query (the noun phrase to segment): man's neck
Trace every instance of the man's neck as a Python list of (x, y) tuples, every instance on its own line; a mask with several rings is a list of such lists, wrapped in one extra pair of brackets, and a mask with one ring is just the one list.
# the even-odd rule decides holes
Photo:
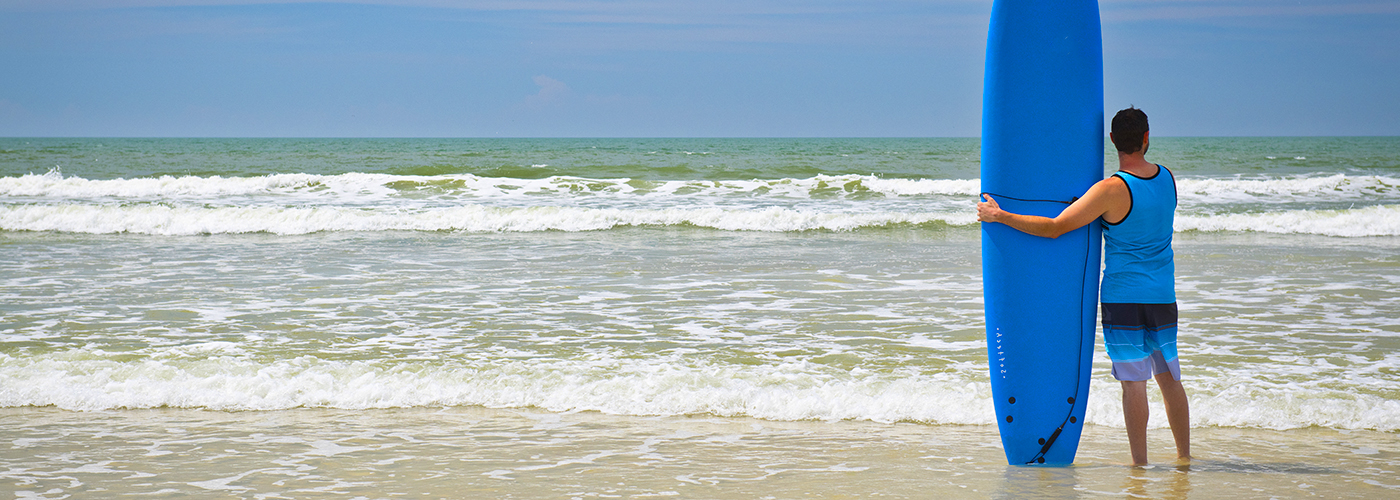
[(1139, 152), (1137, 153), (1119, 153), (1118, 157), (1120, 170), (1142, 177), (1151, 177), (1156, 175), (1159, 166), (1145, 159), (1145, 152)]

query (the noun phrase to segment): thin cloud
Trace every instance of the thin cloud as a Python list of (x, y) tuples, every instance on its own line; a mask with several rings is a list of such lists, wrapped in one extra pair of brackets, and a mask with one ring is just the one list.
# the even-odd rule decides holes
[(1308, 17), (1400, 13), (1400, 2), (1389, 0), (1314, 1), (1302, 2), (1279, 0), (1109, 0), (1101, 4), (1102, 17), (1107, 22), (1147, 21), (1158, 20), (1199, 20), (1237, 18)]
[(569, 13), (634, 15), (639, 20), (653, 15), (658, 22), (672, 22), (674, 16), (696, 17), (700, 16), (829, 14), (846, 12), (881, 11), (902, 8), (922, 8), (931, 5), (970, 5), (987, 4), (987, 0), (952, 0), (932, 1), (886, 0), (882, 1), (858, 0), (772, 0), (762, 1), (666, 2), (635, 0), (630, 1), (514, 0), (463, 1), (455, 0), (10, 0), (0, 8), (30, 10), (112, 9), (154, 7), (183, 7), (322, 3), (438, 8), (487, 11), (545, 11)]
[(526, 107), (532, 109), (540, 109), (563, 104), (572, 96), (573, 92), (565, 83), (544, 75), (537, 75), (533, 80), (540, 88), (538, 92), (525, 98)]
[(538, 33), (543, 43), (557, 42), (551, 49), (573, 51), (704, 50), (724, 45), (781, 44), (899, 47), (923, 47), (947, 43), (981, 43), (990, 6), (988, 0), (945, 0), (931, 1), (895, 0), (784, 0), (691, 2), (623, 1), (494, 0), (480, 1), (416, 0), (12, 0), (0, 6), (1, 10), (75, 11), (80, 10), (108, 12), (146, 8), (195, 8), (217, 6), (269, 6), (263, 12), (274, 16), (278, 4), (353, 4), (408, 8), (439, 9), (441, 20), (479, 23), (485, 17), (502, 26)]
[[(100, 10), (158, 7), (194, 7), (285, 4), (349, 4), (450, 9), (457, 10), (534, 12), (551, 16), (550, 21), (592, 24), (702, 25), (764, 20), (777, 23), (776, 18), (799, 19), (805, 16), (856, 16), (905, 14), (918, 11), (990, 10), (990, 0), (961, 0), (915, 1), (905, 0), (863, 1), (843, 0), (809, 1), (789, 0), (690, 2), (638, 1), (492, 0), (102, 0), (9, 0), (0, 10), (23, 11)], [(1271, 16), (1314, 16), (1400, 13), (1400, 2), (1393, 0), (1311, 0), (1304, 2), (1293, 0), (1103, 0), (1100, 5), (1105, 21), (1175, 20)], [(937, 23), (941, 17), (928, 20)]]

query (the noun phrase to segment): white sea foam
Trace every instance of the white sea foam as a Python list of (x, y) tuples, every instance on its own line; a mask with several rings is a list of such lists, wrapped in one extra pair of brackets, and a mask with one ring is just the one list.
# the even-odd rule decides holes
[(871, 191), (892, 196), (929, 195), (976, 195), (979, 181), (962, 179), (886, 179), (871, 175), (821, 175), (804, 179), (702, 180), (636, 181), (632, 179), (596, 179), (562, 176), (535, 179), (481, 177), (473, 175), (413, 176), (353, 173), (335, 175), (281, 174), (252, 177), (201, 177), (193, 176), (100, 180), (66, 177), (55, 171), (47, 174), (0, 178), (0, 196), (72, 199), (109, 198), (149, 199), (154, 198), (178, 199), (261, 194), (288, 194), (294, 192), (315, 192), (327, 197), (356, 193), (387, 195), (426, 191), (441, 194), (488, 198), (532, 194), (587, 195), (618, 194), (622, 195), (685, 194), (721, 195), (764, 193), (785, 196), (808, 197), (814, 193)]
[(843, 231), (896, 224), (923, 224), (935, 222), (958, 225), (972, 224), (976, 217), (970, 213), (821, 213), (774, 207), (764, 209), (742, 210), (713, 208), (641, 210), (564, 207), (491, 207), (475, 205), (430, 209), (323, 207), (175, 207), (159, 204), (128, 205), (34, 205), (0, 206), (0, 231), (52, 231), (101, 234), (124, 233), (163, 235), (229, 234), (248, 233), (299, 234), (332, 231), (375, 231), (398, 230), (491, 232), (592, 231), (628, 226), (670, 226), (687, 225), (724, 230), (781, 232), (817, 230)]
[(1288, 202), (1310, 199), (1334, 201), (1375, 198), (1400, 200), (1400, 178), (1383, 176), (1334, 174), (1326, 176), (1298, 176), (1279, 178), (1178, 178), (1178, 188), (1182, 201), (1190, 203), (1250, 202), (1255, 203)]
[[(310, 174), (282, 174), (253, 177), (228, 177), (164, 176), (152, 178), (101, 180), (91, 180), (78, 177), (65, 177), (55, 171), (40, 175), (31, 174), (18, 177), (0, 177), (0, 196), (23, 197), (43, 197), (73, 199), (114, 197), (123, 198), (165, 198), (222, 196), (280, 192), (313, 186), (323, 181), (327, 177)], [(346, 174), (356, 176), (362, 174)]]
[(1177, 215), (1174, 227), (1176, 231), (1246, 231), (1289, 234), (1311, 234), (1342, 237), (1400, 236), (1400, 205), (1387, 205), (1344, 210), (1297, 210), (1278, 212), (1208, 215)]
[[(593, 411), (622, 415), (667, 415), (708, 414), (780, 420), (825, 420), (914, 421), (943, 424), (992, 424), (991, 392), (981, 373), (985, 369), (927, 374), (908, 369), (895, 373), (843, 370), (801, 361), (758, 365), (724, 364), (688, 356), (631, 359), (596, 357), (585, 359), (499, 359), (474, 363), (391, 363), (384, 361), (335, 361), (306, 356), (264, 364), (240, 355), (160, 356), (139, 361), (119, 360), (116, 354), (85, 350), (60, 354), (14, 358), (0, 356), (0, 407), (49, 406), (82, 411), (111, 409), (169, 407), (226, 410), (272, 410), (308, 407), (355, 409), (447, 406), (534, 407), (558, 412)], [(1193, 424), (1281, 429), (1321, 426), (1344, 429), (1400, 430), (1400, 402), (1343, 391), (1267, 387), (1271, 384), (1242, 374), (1226, 385), (1191, 386)], [(1122, 427), (1121, 408), (1115, 399), (1116, 383), (1096, 379), (1085, 420), (1096, 425)]]
[[(161, 235), (232, 234), (251, 233), (292, 234), (344, 231), (451, 231), (486, 232), (593, 231), (636, 226), (690, 226), (722, 230), (782, 232), (819, 230), (846, 231), (894, 225), (940, 223), (952, 226), (971, 226), (977, 222), (970, 210), (934, 212), (827, 212), (777, 207), (751, 209), (705, 208), (632, 209), (565, 207), (497, 207), (474, 205), (435, 208), (314, 206), (310, 207), (255, 206), (249, 207), (174, 206), (144, 203), (117, 205), (95, 205), (81, 204), (0, 206), (0, 231), (48, 231), (99, 234), (127, 233)], [(1274, 212), (1203, 215), (1178, 214), (1175, 226), (1176, 231), (1229, 231), (1319, 235), (1341, 237), (1400, 236), (1400, 204), (1341, 210), (1294, 210)]]
[[(0, 177), (0, 196), (76, 199), (89, 198), (178, 198), (263, 194), (283, 194), (299, 190), (339, 196), (349, 193), (388, 194), (403, 191), (440, 190), (466, 196), (491, 197), (529, 193), (590, 194), (721, 193), (778, 193), (788, 196), (808, 196), (820, 192), (848, 192), (867, 191), (893, 196), (943, 195), (948, 196), (974, 196), (981, 191), (979, 179), (917, 179), (887, 178), (871, 175), (820, 175), (803, 179), (702, 180), (639, 181), (627, 178), (603, 179), (558, 176), (536, 179), (483, 177), (472, 175), (411, 176), (356, 173), (333, 175), (283, 174), (249, 177), (193, 176), (98, 180), (64, 176), (55, 171), (40, 175), (32, 174), (15, 177)], [(1178, 177), (1178, 186), (1183, 199), (1269, 201), (1270, 197), (1400, 196), (1400, 177), (1334, 174), (1323, 176), (1200, 178)]]
[[(974, 179), (890, 179), (867, 175), (819, 175), (806, 179), (676, 180), (591, 179), (559, 176), (536, 179), (480, 177), (472, 175), (416, 176), (353, 173), (336, 175), (284, 174), (242, 178), (192, 176), (102, 180), (91, 180), (52, 173), (0, 178), (0, 230), (176, 235), (234, 233), (299, 234), (328, 231), (422, 230), (431, 231), (590, 231), (620, 227), (688, 225), (725, 230), (774, 231), (841, 230), (936, 222), (957, 226), (973, 226), (972, 205), (981, 183)], [(1295, 233), (1347, 237), (1400, 235), (1400, 179), (1385, 176), (1339, 174), (1274, 178), (1180, 178), (1181, 206), (1177, 230)], [(1308, 209), (1311, 204), (1329, 208), (1360, 204), (1360, 208), (1337, 210)]]
[(990, 387), (955, 377), (842, 371), (800, 361), (769, 365), (733, 365), (681, 358), (560, 360), (498, 360), (477, 365), (386, 364), (380, 361), (330, 361), (306, 356), (265, 365), (237, 356), (159, 357), (136, 362), (116, 360), (108, 352), (84, 351), (58, 355), (12, 358), (0, 355), (0, 407), (51, 406), (74, 410), (169, 407), (233, 410), (271, 410), (303, 407), (370, 408), (477, 405), (492, 407), (538, 407), (553, 411), (591, 410), (624, 415), (710, 414), (784, 420), (914, 420), (938, 423), (991, 423)]

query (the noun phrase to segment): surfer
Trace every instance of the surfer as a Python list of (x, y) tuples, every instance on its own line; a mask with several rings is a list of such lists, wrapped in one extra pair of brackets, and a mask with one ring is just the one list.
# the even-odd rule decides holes
[(1015, 214), (1003, 211), (989, 194), (977, 204), (978, 221), (1001, 223), (1031, 235), (1054, 238), (1098, 220), (1103, 227), (1105, 262), (1100, 297), (1105, 347), (1112, 361), (1112, 374), (1122, 385), (1124, 414), (1133, 465), (1147, 464), (1146, 431), (1148, 420), (1147, 380), (1155, 378), (1161, 391), (1180, 460), (1190, 459), (1190, 439), (1188, 398), (1182, 385), (1176, 346), (1177, 307), (1174, 289), (1174, 263), (1171, 245), (1174, 213), (1177, 203), (1174, 177), (1168, 169), (1145, 159), (1149, 144), (1148, 118), (1144, 112), (1132, 107), (1119, 111), (1112, 120), (1110, 138), (1118, 152), (1119, 172), (1097, 183), (1055, 218)]

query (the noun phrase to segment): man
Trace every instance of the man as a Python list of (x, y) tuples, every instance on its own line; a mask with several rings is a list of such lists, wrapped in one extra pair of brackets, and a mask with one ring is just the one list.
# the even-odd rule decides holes
[(1177, 306), (1174, 290), (1174, 265), (1171, 245), (1176, 196), (1175, 178), (1168, 169), (1144, 159), (1150, 142), (1147, 116), (1140, 110), (1131, 107), (1118, 112), (1112, 120), (1110, 138), (1118, 151), (1119, 171), (1091, 187), (1087, 193), (1054, 218), (1015, 214), (1003, 211), (989, 194), (977, 206), (979, 221), (1004, 224), (1032, 235), (1054, 238), (1098, 220), (1103, 226), (1105, 264), (1100, 295), (1105, 347), (1113, 362), (1112, 375), (1121, 382), (1124, 414), (1133, 465), (1147, 465), (1146, 430), (1148, 420), (1147, 379), (1155, 378), (1162, 392), (1179, 459), (1190, 460), (1188, 399), (1182, 385), (1176, 347)]

